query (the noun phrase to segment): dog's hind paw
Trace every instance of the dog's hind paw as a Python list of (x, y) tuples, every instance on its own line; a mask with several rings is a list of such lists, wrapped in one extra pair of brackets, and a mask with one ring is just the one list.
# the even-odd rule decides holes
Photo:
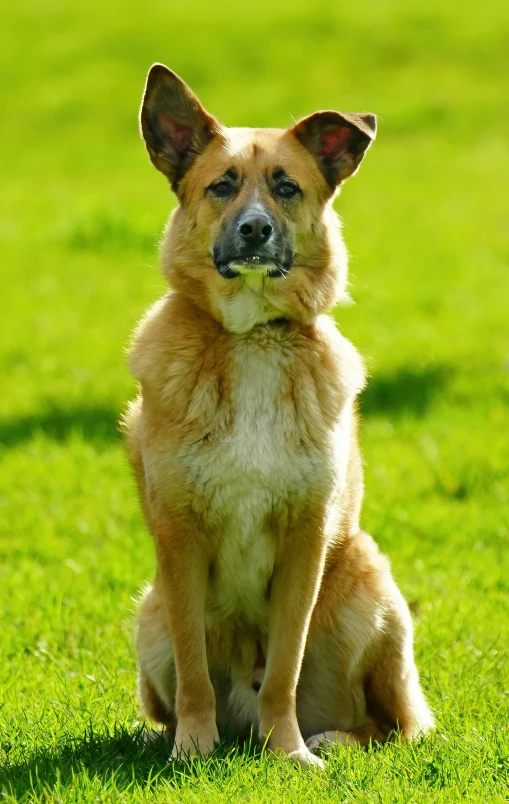
[(317, 734), (307, 739), (305, 743), (308, 749), (313, 750), (319, 748), (326, 749), (331, 747), (331, 745), (338, 744), (348, 748), (357, 747), (366, 747), (372, 742), (383, 742), (388, 737), (374, 724), (369, 724), (349, 732), (339, 730), (335, 731), (328, 731)]

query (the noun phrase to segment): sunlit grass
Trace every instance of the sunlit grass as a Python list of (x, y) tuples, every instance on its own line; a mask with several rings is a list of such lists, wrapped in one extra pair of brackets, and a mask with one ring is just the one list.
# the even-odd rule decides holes
[[(508, 753), (509, 433), (509, 173), (507, 84), (509, 16), (504, 3), (414, 2), (336, 4), (290, 0), (244, 8), (235, 3), (90, 2), (86, 5), (22, 0), (2, 13), (0, 79), (3, 97), (0, 124), (1, 360), (0, 429), (0, 589), (2, 656), (0, 666), (0, 797), (9, 802), (329, 801), (404, 802), (503, 801), (509, 799)], [(337, 321), (366, 357), (371, 380), (362, 400), (366, 490), (364, 523), (390, 555), (396, 577), (415, 614), (417, 662), (439, 725), (436, 732), (416, 747), (394, 744), (366, 752), (334, 750), (323, 774), (301, 772), (249, 745), (237, 746), (226, 738), (211, 759), (169, 767), (164, 743), (143, 749), (135, 697), (135, 659), (132, 643), (134, 596), (153, 571), (154, 560), (116, 428), (117, 417), (134, 390), (122, 353), (136, 320), (164, 287), (157, 268), (157, 240), (174, 198), (150, 164), (137, 134), (136, 115), (146, 69), (155, 60), (165, 61), (191, 83), (207, 107), (228, 124), (283, 125), (320, 107), (379, 113), (379, 136), (361, 169), (337, 201), (351, 255), (352, 307), (338, 309)]]

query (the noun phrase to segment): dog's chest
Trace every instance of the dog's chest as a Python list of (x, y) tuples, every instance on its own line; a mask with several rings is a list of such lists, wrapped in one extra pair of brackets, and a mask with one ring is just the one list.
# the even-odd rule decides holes
[(247, 621), (260, 623), (265, 619), (267, 602), (267, 587), (273, 572), (276, 546), (274, 530), (284, 527), (291, 501), (305, 496), (320, 470), (316, 453), (302, 442), (298, 410), (292, 395), (291, 358), (284, 348), (275, 345), (266, 347), (248, 341), (236, 348), (231, 367), (231, 422), (227, 430), (201, 446), (195, 446), (187, 458), (187, 473), (193, 484), (194, 505), (214, 536), (214, 553), (209, 604), (212, 614), (221, 619), (240, 615)]

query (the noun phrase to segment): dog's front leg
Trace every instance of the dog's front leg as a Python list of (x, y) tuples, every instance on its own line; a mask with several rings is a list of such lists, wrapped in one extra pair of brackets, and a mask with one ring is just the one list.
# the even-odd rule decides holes
[(296, 715), (296, 693), (311, 616), (317, 597), (323, 572), (326, 542), (322, 523), (315, 519), (300, 523), (290, 530), (285, 539), (283, 554), (279, 559), (272, 579), (269, 615), (269, 636), (266, 669), (262, 686), (259, 693), (260, 727), (260, 736), (263, 741), (269, 736), (268, 746), (271, 751), (290, 755), (295, 762), (304, 766), (312, 764), (323, 767), (322, 761), (309, 752), (303, 741)]
[(159, 512), (158, 523), (154, 530), (158, 560), (158, 581), (163, 599), (173, 646), (177, 680), (175, 709), (177, 717), (177, 726), (172, 758), (186, 757), (200, 752), (203, 757), (212, 751), (218, 736), (216, 723), (215, 696), (208, 669), (205, 632), (205, 605), (208, 577), (208, 561), (203, 541), (193, 515), (173, 517), (169, 511)]

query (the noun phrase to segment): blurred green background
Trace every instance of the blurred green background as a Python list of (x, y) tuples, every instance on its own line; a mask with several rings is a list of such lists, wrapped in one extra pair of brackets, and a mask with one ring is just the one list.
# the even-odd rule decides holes
[[(509, 439), (509, 6), (500, 0), (490, 3), (429, 0), (342, 3), (261, 0), (256, 4), (96, 0), (83, 4), (21, 0), (0, 10), (0, 371), (0, 578), (3, 649), (0, 667), (0, 758), (7, 773), (0, 785), (9, 801), (60, 796), (61, 800), (102, 800), (102, 795), (144, 800), (151, 761), (134, 754), (130, 736), (136, 728), (135, 661), (131, 643), (133, 595), (152, 574), (154, 561), (116, 429), (117, 418), (134, 389), (122, 352), (146, 305), (164, 292), (157, 259), (157, 240), (174, 200), (162, 176), (152, 168), (138, 135), (136, 118), (146, 72), (153, 61), (165, 62), (189, 83), (210, 111), (227, 125), (284, 126), (320, 107), (379, 114), (379, 136), (359, 172), (336, 201), (350, 253), (351, 294), (356, 305), (336, 311), (337, 323), (366, 357), (371, 382), (362, 399), (366, 490), (365, 523), (391, 557), (396, 576), (416, 615), (416, 653), (440, 729), (411, 764), (409, 754), (390, 747), (373, 756), (355, 752), (347, 775), (358, 797), (379, 788), (376, 768), (384, 767), (386, 800), (452, 800), (468, 793), (472, 800), (504, 800), (507, 781), (507, 634), (509, 515), (508, 457)], [(201, 783), (221, 802), (226, 782), (205, 782), (205, 776), (180, 778), (182, 800), (199, 800)], [(270, 799), (297, 795), (295, 777), (273, 770), (264, 790)], [(336, 755), (328, 773), (331, 796), (346, 795), (343, 754)], [(160, 800), (173, 800), (172, 774), (161, 779)]]

